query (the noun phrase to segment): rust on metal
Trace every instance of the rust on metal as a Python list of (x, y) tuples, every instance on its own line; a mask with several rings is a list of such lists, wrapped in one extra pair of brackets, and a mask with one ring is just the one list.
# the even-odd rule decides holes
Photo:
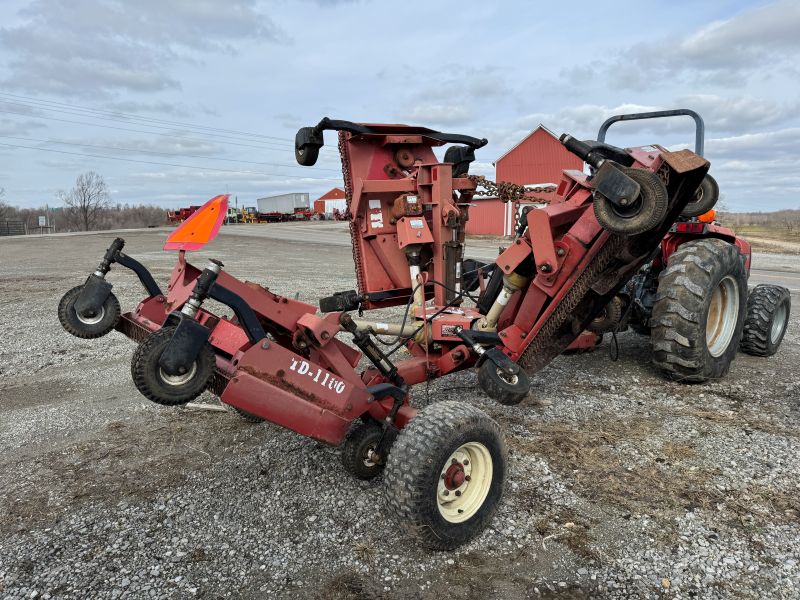
[(702, 157), (687, 149), (673, 152), (664, 150), (661, 154), (664, 161), (677, 173), (684, 173), (704, 167), (708, 167), (710, 163)]

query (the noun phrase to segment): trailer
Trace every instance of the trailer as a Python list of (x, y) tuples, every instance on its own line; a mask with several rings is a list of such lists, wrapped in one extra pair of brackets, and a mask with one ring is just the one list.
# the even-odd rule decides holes
[[(260, 198), (256, 200), (258, 213), (264, 215), (269, 215), (269, 220), (284, 220), (291, 219), (296, 212), (296, 209), (302, 209), (308, 211), (310, 206), (309, 193), (288, 193), (274, 196)], [(287, 215), (287, 219), (281, 219), (278, 215)]]

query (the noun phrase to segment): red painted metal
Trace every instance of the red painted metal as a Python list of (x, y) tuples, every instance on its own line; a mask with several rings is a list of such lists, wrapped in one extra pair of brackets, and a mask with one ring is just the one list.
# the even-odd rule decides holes
[[(414, 285), (419, 281), (432, 303), (417, 307), (408, 317), (420, 333), (404, 344), (411, 357), (394, 363), (402, 382), (411, 385), (475, 365), (478, 355), (457, 335), (460, 329), (471, 329), (485, 316), (473, 308), (463, 308), (444, 283), (456, 267), (448, 252), (462, 244), (474, 185), (468, 178), (453, 178), (453, 165), (438, 163), (431, 147), (442, 144), (422, 128), (376, 124), (370, 134), (339, 134), (350, 188), (349, 211), (360, 293), (368, 295), (363, 308), (407, 305)], [(380, 421), (392, 412), (395, 401), (391, 396), (374, 398), (369, 387), (388, 380), (375, 366), (357, 371), (362, 354), (336, 337), (340, 330), (340, 313), (318, 314), (314, 305), (280, 296), (255, 283), (240, 280), (222, 270), (215, 282), (240, 297), (250, 308), (268, 336), (253, 343), (237, 319), (215, 315), (201, 307), (195, 318), (210, 330), (209, 340), (217, 355), (215, 388), (224, 402), (318, 440), (338, 445), (354, 419), (368, 415)], [(528, 213), (528, 230), (495, 261), (506, 275), (522, 285), (506, 305), (499, 320), (500, 349), (516, 361), (609, 238), (594, 216), (590, 181), (580, 172), (574, 170), (564, 172), (556, 202)], [(184, 251), (180, 251), (165, 295), (144, 300), (134, 313), (124, 314), (125, 331), (133, 336), (160, 328), (169, 315), (187, 302), (202, 271), (187, 262)], [(638, 167), (655, 171), (662, 165), (662, 149), (633, 150)], [(394, 423), (402, 428), (416, 413), (407, 396), (394, 416)], [(582, 348), (597, 337), (586, 337), (575, 344)], [(412, 284), (411, 264), (420, 270)], [(726, 235), (720, 227), (714, 233)]]

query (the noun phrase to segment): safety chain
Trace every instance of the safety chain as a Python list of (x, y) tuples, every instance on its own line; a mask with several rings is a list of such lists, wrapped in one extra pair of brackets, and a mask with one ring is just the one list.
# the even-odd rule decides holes
[[(499, 198), (503, 202), (519, 201), (526, 198), (526, 194), (532, 193), (536, 194), (554, 192), (557, 188), (553, 185), (529, 187), (509, 182), (495, 182), (488, 180), (485, 176), (469, 175), (468, 177), (476, 186), (484, 189), (488, 195)], [(549, 203), (550, 199), (540, 198), (529, 198), (528, 199), (536, 202)]]
[[(469, 175), (468, 177), (477, 187), (483, 188), (488, 195), (498, 198), (505, 203), (510, 202), (516, 202), (526, 199), (531, 202), (549, 204), (551, 199), (546, 198), (526, 196), (529, 194), (535, 194), (548, 193), (556, 191), (557, 187), (552, 185), (527, 187), (522, 185), (506, 182), (495, 182), (488, 180), (485, 176)], [(514, 226), (515, 231), (519, 229), (520, 221), (522, 217), (523, 211), (517, 211)]]

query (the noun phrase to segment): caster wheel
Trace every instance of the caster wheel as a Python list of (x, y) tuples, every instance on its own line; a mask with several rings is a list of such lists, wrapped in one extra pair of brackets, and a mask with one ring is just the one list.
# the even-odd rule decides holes
[(595, 194), (593, 205), (596, 218), (601, 226), (612, 233), (629, 236), (646, 232), (655, 228), (665, 219), (668, 208), (668, 195), (665, 187), (658, 175), (641, 169), (621, 167), (621, 171), (640, 185), (641, 191), (638, 197), (625, 207), (617, 206), (600, 194)]
[(479, 383), (483, 391), (491, 398), (504, 405), (515, 405), (520, 403), (528, 394), (530, 387), (530, 380), (526, 372), (521, 367), (516, 375), (509, 375), (499, 368), (491, 360), (486, 360), (479, 369), (478, 374)]
[(439, 550), (453, 549), (477, 536), (491, 521), (502, 495), (506, 471), (506, 448), (498, 425), (487, 415), (472, 405), (460, 402), (444, 401), (430, 405), (417, 414), (399, 434), (388, 458), (384, 477), (387, 503), (394, 513), (399, 526), (413, 535), (425, 546)]
[(64, 294), (59, 303), (58, 310), (59, 321), (67, 332), (79, 338), (90, 339), (102, 337), (115, 328), (121, 313), (119, 302), (114, 294), (110, 293), (97, 315), (80, 315), (75, 309), (75, 303), (83, 288), (83, 284), (73, 288)]
[[(368, 480), (374, 478), (382, 472), (386, 463), (385, 458), (374, 454), (383, 435), (383, 428), (374, 421), (357, 424), (348, 435), (343, 445), (341, 455), (344, 468), (359, 479)], [(388, 441), (390, 446), (397, 433), (391, 429), (386, 431), (386, 436), (391, 436)]]
[(174, 406), (188, 403), (202, 393), (211, 381), (215, 364), (215, 356), (211, 345), (206, 343), (188, 373), (181, 375), (171, 376), (165, 373), (159, 365), (160, 358), (175, 330), (174, 325), (161, 329), (149, 335), (137, 348), (132, 358), (131, 371), (134, 383), (139, 391), (146, 397), (156, 403), (168, 406)]

